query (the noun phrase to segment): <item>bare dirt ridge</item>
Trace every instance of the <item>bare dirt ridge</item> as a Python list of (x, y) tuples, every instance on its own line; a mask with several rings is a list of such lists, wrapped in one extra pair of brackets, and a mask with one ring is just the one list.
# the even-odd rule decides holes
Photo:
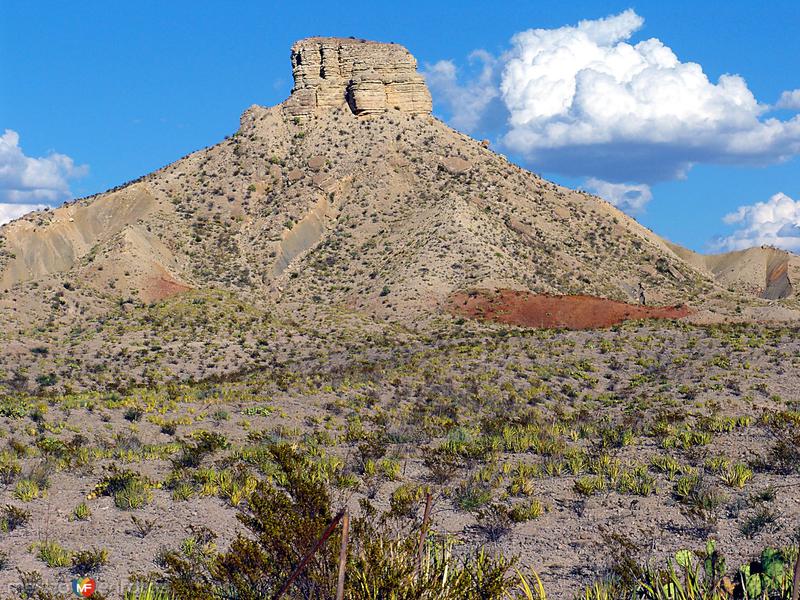
[(455, 315), (526, 327), (549, 329), (571, 329), (575, 330), (605, 328), (627, 321), (650, 319), (681, 319), (690, 315), (693, 311), (687, 306), (650, 306), (629, 304), (592, 296), (582, 295), (561, 296), (532, 294), (525, 291), (503, 289), (499, 290), (477, 290), (455, 293), (448, 300), (445, 308)]

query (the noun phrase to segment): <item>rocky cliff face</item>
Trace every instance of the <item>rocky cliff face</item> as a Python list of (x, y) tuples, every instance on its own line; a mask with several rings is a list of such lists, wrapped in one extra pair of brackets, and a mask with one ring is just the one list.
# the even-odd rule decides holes
[(293, 45), (291, 54), (294, 82), (293, 94), (286, 103), (287, 110), (296, 115), (310, 115), (316, 111), (349, 106), (353, 113), (358, 115), (382, 112), (393, 109), (408, 113), (420, 113), (427, 114), (431, 112), (431, 97), (423, 78), (416, 70), (416, 60), (403, 46), (345, 38), (318, 38), (302, 39)]

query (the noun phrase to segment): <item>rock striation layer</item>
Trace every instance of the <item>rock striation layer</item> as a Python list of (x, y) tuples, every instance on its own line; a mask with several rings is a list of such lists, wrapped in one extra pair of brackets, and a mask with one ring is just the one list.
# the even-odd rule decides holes
[(393, 109), (408, 113), (430, 114), (432, 107), (430, 93), (422, 76), (416, 70), (416, 60), (407, 49), (400, 45), (345, 38), (314, 37), (301, 40), (292, 45), (291, 58), (294, 80), (294, 86), (291, 97), (285, 103), (287, 110), (293, 115), (310, 115), (317, 111), (348, 106), (355, 115), (378, 113)]

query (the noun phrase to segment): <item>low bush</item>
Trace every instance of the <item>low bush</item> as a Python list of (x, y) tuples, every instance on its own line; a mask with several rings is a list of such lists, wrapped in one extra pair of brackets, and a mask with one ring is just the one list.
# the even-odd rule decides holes
[[(287, 444), (268, 445), (273, 461), (280, 467), (279, 487), (261, 481), (251, 497), (248, 510), (238, 516), (251, 535), (239, 535), (224, 553), (217, 553), (214, 534), (200, 527), (180, 547), (162, 553), (158, 560), (166, 574), (167, 588), (178, 598), (209, 600), (221, 597), (254, 600), (273, 597), (333, 519), (330, 496), (324, 484), (309, 477), (302, 454)], [(513, 560), (479, 551), (461, 558), (454, 557), (452, 542), (438, 540), (431, 533), (423, 547), (423, 561), (418, 563), (419, 532), (415, 531), (397, 534), (365, 504), (365, 517), (352, 521), (345, 597), (354, 600), (436, 598), (440, 600), (501, 599), (522, 581), (512, 572)], [(338, 527), (296, 579), (285, 598), (334, 599), (341, 534)], [(422, 498), (419, 489), (402, 493), (403, 497)]]

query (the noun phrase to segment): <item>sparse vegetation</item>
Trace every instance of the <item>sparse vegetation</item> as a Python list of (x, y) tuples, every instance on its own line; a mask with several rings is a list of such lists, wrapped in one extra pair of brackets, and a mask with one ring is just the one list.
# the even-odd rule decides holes
[[(350, 511), (346, 598), (532, 599), (536, 598), (730, 600), (787, 597), (800, 490), (800, 340), (794, 327), (748, 323), (696, 325), (685, 322), (623, 320), (600, 330), (528, 329), (502, 322), (526, 295), (586, 294), (622, 302), (622, 309), (645, 315), (636, 285), (650, 298), (734, 317), (800, 309), (797, 297), (769, 301), (751, 296), (746, 282), (720, 285), (605, 204), (544, 181), (429, 118), (396, 110), (357, 119), (345, 108), (302, 118), (254, 106), (234, 136), (102, 197), (111, 216), (94, 212), (95, 198), (78, 200), (72, 227), (87, 234), (66, 270), (49, 271), (0, 292), (0, 538), (0, 585), (18, 598), (59, 599), (48, 581), (98, 571), (133, 600), (272, 597), (341, 509)], [(287, 597), (329, 600), (336, 584), (341, 523), (293, 584)], [(16, 256), (30, 257), (0, 230), (0, 275)], [(26, 218), (38, 237), (58, 218), (43, 212)], [(120, 227), (111, 235), (82, 223), (83, 216)], [(489, 289), (500, 281), (512, 283), (517, 292)]]

